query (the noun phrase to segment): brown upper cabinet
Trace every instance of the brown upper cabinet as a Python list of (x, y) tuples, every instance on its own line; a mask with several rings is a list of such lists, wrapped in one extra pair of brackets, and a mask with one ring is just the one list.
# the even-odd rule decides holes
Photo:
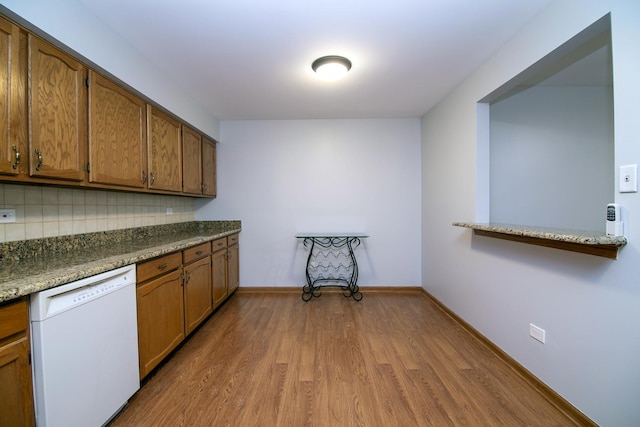
[(89, 75), (89, 179), (90, 183), (138, 188), (145, 188), (147, 179), (146, 144), (146, 132), (145, 119), (146, 105), (144, 101), (111, 81), (90, 70)]
[(28, 75), (29, 145), (29, 172), (30, 176), (72, 181), (85, 181), (86, 143), (86, 68), (83, 64), (46, 42), (30, 34), (28, 34)]
[(217, 193), (216, 164), (216, 143), (208, 138), (204, 137), (202, 139), (202, 194), (211, 197), (216, 197)]
[(19, 166), (23, 149), (17, 142), (14, 128), (15, 124), (13, 118), (18, 109), (17, 94), (18, 90), (17, 81), (20, 77), (19, 63), (18, 59), (19, 53), (19, 28), (0, 17), (0, 95), (0, 140), (0, 174), (15, 175), (19, 173)]
[(182, 161), (181, 138), (181, 123), (153, 106), (147, 105), (148, 163), (148, 189), (154, 189), (178, 192), (182, 191)]
[(202, 138), (199, 133), (183, 125), (182, 149), (183, 151), (183, 193), (198, 195), (202, 194), (202, 175), (201, 144)]
[(209, 197), (216, 197), (217, 193), (216, 168), (216, 142), (183, 125), (183, 136), (182, 140), (183, 154), (183, 193), (195, 195), (201, 195)]
[(96, 72), (62, 46), (37, 35), (0, 15), (0, 181), (51, 184), (80, 187), (84, 186), (131, 191), (206, 197), (216, 197), (216, 142), (190, 127), (173, 114), (112, 79)]

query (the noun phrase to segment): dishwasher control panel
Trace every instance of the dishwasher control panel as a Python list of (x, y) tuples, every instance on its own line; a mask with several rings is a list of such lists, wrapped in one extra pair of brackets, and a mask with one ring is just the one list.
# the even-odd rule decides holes
[(136, 274), (135, 265), (128, 266), (119, 268), (82, 279), (78, 281), (56, 287), (42, 291), (31, 296), (31, 321), (40, 321), (66, 311), (76, 306), (87, 303), (128, 285), (135, 284), (136, 280)]
[(75, 303), (85, 301), (85, 300), (94, 298), (119, 288), (130, 283), (129, 278), (126, 274), (98, 285), (93, 285), (78, 289), (78, 292), (72, 294), (72, 302)]

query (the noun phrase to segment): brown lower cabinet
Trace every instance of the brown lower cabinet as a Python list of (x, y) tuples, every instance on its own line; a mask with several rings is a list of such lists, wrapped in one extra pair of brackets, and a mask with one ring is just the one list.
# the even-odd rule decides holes
[(0, 306), (0, 426), (31, 426), (35, 425), (31, 370), (29, 360), (30, 345), (29, 334), (28, 304), (26, 297), (14, 302)]
[(212, 258), (212, 281), (213, 303), (214, 307), (218, 307), (228, 297), (227, 286), (227, 274), (226, 270), (227, 262), (227, 238), (223, 237), (212, 242), (213, 249)]
[(235, 292), (239, 285), (239, 255), (238, 234), (234, 234), (229, 236), (214, 240), (212, 243), (212, 280), (213, 302), (214, 308), (220, 305), (227, 298)]
[(238, 233), (167, 255), (153, 259), (137, 265), (137, 303), (140, 379), (144, 378), (226, 299), (238, 288)]
[(228, 294), (231, 295), (239, 286), (239, 254), (238, 233), (227, 237), (227, 242), (228, 246), (227, 251), (227, 272)]
[(213, 312), (212, 294), (211, 269), (211, 242), (206, 243), (183, 251), (183, 260), (184, 264), (183, 271), (184, 278), (185, 334), (189, 334)]
[(183, 291), (181, 266), (182, 254), (178, 252), (137, 265), (137, 305), (140, 379), (142, 379), (166, 357), (185, 337)]

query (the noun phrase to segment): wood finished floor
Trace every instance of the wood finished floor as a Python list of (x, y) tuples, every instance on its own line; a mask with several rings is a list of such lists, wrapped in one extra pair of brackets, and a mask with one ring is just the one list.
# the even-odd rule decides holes
[(325, 292), (322, 297), (305, 304), (298, 294), (237, 293), (223, 306), (149, 379), (110, 426), (404, 426), (568, 426), (575, 425), (502, 362), (486, 347), (471, 336), (420, 291), (366, 293), (360, 304), (344, 298), (338, 293)]

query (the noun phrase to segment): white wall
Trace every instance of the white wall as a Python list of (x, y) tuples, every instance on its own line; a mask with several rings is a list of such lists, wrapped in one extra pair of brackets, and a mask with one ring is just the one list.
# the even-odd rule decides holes
[(490, 152), (490, 217), (492, 222), (588, 230), (605, 231), (605, 217), (606, 205), (614, 200), (614, 157), (613, 143), (612, 101), (611, 87), (573, 86), (536, 86), (491, 105)]
[(136, 90), (210, 136), (218, 139), (219, 121), (213, 117), (187, 93), (180, 89), (179, 82), (172, 81), (161, 71), (145, 59), (142, 53), (136, 50), (77, 0), (2, 0), (1, 4), (12, 12), (94, 63)]
[(307, 251), (295, 237), (298, 232), (363, 232), (371, 235), (356, 251), (360, 269), (359, 286), (420, 286), (420, 119), (389, 119), (383, 120), (221, 121), (221, 142), (218, 146), (218, 198), (211, 201), (197, 201), (196, 219), (241, 219), (243, 228), (240, 238), (240, 286), (261, 287), (301, 286), (305, 282), (304, 269)]
[[(483, 237), (472, 237), (472, 231), (451, 226), (453, 221), (474, 221), (482, 212), (476, 205), (485, 203), (487, 194), (476, 195), (476, 189), (486, 185), (478, 179), (477, 163), (486, 164), (485, 153), (476, 149), (477, 102), (611, 10), (614, 81), (615, 166), (640, 162), (640, 130), (637, 104), (640, 94), (637, 72), (640, 67), (640, 3), (631, 1), (559, 0), (554, 2), (471, 76), (422, 119), (422, 282), (426, 289), (601, 426), (640, 426), (640, 332), (640, 284), (638, 277), (640, 230), (640, 198), (639, 194), (615, 194), (616, 201), (622, 205), (629, 244), (622, 249), (618, 260), (607, 260), (592, 256)], [(547, 331), (547, 343), (543, 345), (527, 336), (530, 321)]]

